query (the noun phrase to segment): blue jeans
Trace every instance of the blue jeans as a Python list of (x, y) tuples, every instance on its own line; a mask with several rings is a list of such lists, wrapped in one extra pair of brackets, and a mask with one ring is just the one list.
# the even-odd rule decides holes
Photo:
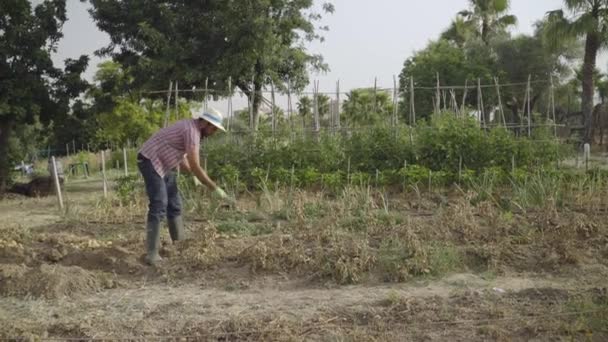
[(150, 160), (138, 154), (137, 165), (144, 179), (146, 191), (149, 201), (149, 208), (147, 216), (147, 223), (158, 224), (162, 221), (165, 216), (170, 220), (181, 215), (182, 202), (177, 185), (176, 172), (172, 171), (168, 173), (165, 177), (161, 177), (154, 168)]

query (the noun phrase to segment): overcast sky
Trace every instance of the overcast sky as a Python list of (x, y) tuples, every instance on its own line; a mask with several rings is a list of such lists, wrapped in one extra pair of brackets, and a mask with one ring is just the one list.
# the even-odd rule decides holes
[[(392, 87), (392, 75), (398, 75), (404, 62), (414, 51), (423, 49), (430, 40), (436, 39), (460, 10), (467, 8), (468, 0), (334, 0), (336, 11), (333, 15), (326, 16), (322, 23), (329, 25), (330, 31), (325, 34), (326, 39), (325, 43), (315, 43), (310, 46), (310, 51), (322, 54), (332, 70), (324, 75), (313, 75), (313, 79), (319, 79), (321, 91), (334, 91), (336, 80), (341, 79), (342, 90), (372, 86), (376, 76), (380, 87)], [(64, 39), (60, 42), (58, 53), (54, 56), (55, 62), (60, 63), (66, 58), (74, 58), (82, 54), (92, 54), (95, 50), (107, 44), (109, 40), (106, 34), (99, 31), (87, 12), (88, 4), (84, 4), (77, 0), (67, 0), (69, 21), (64, 25)], [(511, 12), (520, 19), (514, 33), (531, 33), (535, 22), (543, 17), (547, 11), (562, 7), (563, 0), (512, 0)], [(87, 72), (87, 78), (91, 79), (99, 59), (94, 57)], [(603, 57), (597, 65), (605, 70), (606, 61)]]

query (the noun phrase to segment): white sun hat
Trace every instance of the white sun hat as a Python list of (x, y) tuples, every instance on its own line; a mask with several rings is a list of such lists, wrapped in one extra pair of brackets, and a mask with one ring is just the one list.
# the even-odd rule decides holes
[(214, 108), (210, 107), (206, 109), (194, 110), (192, 112), (192, 117), (196, 119), (202, 119), (208, 122), (222, 131), (224, 132), (227, 130), (223, 126), (223, 116), (221, 112)]

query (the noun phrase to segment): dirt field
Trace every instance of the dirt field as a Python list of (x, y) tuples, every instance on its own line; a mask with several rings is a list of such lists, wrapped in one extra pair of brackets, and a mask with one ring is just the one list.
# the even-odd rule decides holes
[(254, 340), (388, 341), (582, 340), (599, 341), (608, 340), (608, 300), (605, 281), (608, 277), (608, 211), (598, 210), (544, 208), (535, 210), (505, 212), (489, 202), (472, 203), (469, 193), (455, 191), (429, 194), (403, 193), (386, 194), (352, 190), (332, 197), (310, 192), (249, 194), (239, 199), (238, 208), (224, 208), (202, 196), (187, 199), (189, 240), (172, 246), (165, 228), (163, 239), (163, 264), (155, 269), (143, 265), (145, 204), (141, 196), (126, 206), (114, 199), (102, 201), (99, 181), (77, 180), (67, 183), (67, 213), (59, 214), (55, 198), (30, 199), (14, 195), (0, 200), (0, 338), (62, 339), (185, 339), (229, 341)]

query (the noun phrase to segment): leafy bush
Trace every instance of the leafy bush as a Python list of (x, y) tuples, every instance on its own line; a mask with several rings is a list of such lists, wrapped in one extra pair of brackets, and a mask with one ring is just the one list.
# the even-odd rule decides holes
[(118, 198), (122, 204), (126, 204), (130, 203), (134, 201), (136, 196), (137, 183), (138, 177), (134, 175), (124, 176), (117, 178), (116, 183), (115, 190)]
[[(379, 186), (429, 184), (439, 186), (455, 183), (470, 184), (475, 177), (491, 177), (486, 173), (492, 173), (493, 183), (509, 183), (510, 176), (521, 177), (520, 171), (527, 172), (541, 168), (550, 169), (560, 157), (566, 156), (568, 149), (554, 140), (549, 130), (536, 130), (532, 137), (516, 137), (512, 132), (500, 127), (487, 130), (481, 129), (475, 118), (460, 118), (448, 113), (443, 113), (413, 129), (407, 126), (391, 127), (379, 126), (346, 134), (329, 134), (321, 133), (315, 136), (279, 131), (273, 136), (267, 133), (249, 134), (238, 136), (219, 136), (205, 142), (203, 159), (207, 159), (209, 175), (228, 183), (235, 182), (237, 174), (243, 186), (256, 187), (261, 180), (271, 185), (312, 187), (317, 185), (333, 191), (348, 182), (354, 185), (375, 185)], [(512, 175), (514, 160), (517, 174)]]

